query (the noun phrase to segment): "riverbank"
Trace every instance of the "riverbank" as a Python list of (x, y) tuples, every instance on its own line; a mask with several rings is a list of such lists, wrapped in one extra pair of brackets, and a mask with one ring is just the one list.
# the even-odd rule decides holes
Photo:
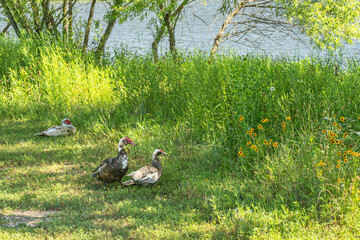
[[(346, 71), (337, 60), (309, 58), (299, 60), (283, 58), (274, 59), (264, 56), (221, 56), (209, 65), (206, 55), (182, 55), (176, 61), (167, 56), (155, 64), (150, 56), (136, 56), (124, 51), (114, 59), (97, 62), (90, 56), (83, 61), (80, 52), (72, 48), (25, 40), (15, 43), (3, 38), (0, 42), (1, 54), (0, 112), (1, 116), (0, 156), (1, 214), (6, 216), (15, 211), (57, 211), (50, 219), (32, 227), (25, 224), (9, 227), (5, 217), (0, 220), (1, 239), (61, 238), (68, 239), (104, 238), (165, 239), (277, 238), (358, 238), (359, 220), (359, 191), (358, 187), (359, 149), (359, 69), (357, 61), (348, 60)], [(106, 193), (90, 174), (100, 161), (115, 154), (119, 137), (128, 136), (138, 144), (129, 150), (130, 171), (149, 164), (152, 151), (159, 146), (170, 154), (163, 158), (164, 174), (153, 188), (125, 188), (114, 183)], [(78, 130), (75, 136), (57, 138), (35, 138), (33, 134), (59, 122), (65, 117), (70, 118)]]

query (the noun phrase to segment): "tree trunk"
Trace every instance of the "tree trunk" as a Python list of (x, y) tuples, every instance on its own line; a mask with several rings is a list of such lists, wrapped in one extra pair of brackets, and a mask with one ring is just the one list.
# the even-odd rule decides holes
[(168, 13), (166, 15), (165, 13), (164, 20), (168, 31), (169, 37), (169, 43), (170, 51), (175, 57), (176, 53), (176, 47), (175, 32), (174, 28), (171, 22), (170, 15), (172, 14)]
[(165, 26), (163, 25), (157, 35), (155, 39), (152, 44), (152, 51), (155, 63), (156, 62), (158, 61), (158, 45), (162, 38), (165, 32)]
[(98, 46), (96, 50), (97, 57), (100, 58), (100, 56), (104, 50), (106, 43), (112, 31), (112, 30), (116, 23), (117, 19), (114, 19), (109, 22), (108, 23), (107, 27), (99, 42)]
[(30, 2), (33, 13), (34, 25), (35, 31), (38, 35), (41, 31), (40, 20), (39, 13), (39, 9), (36, 2), (34, 1), (36, 0), (31, 0), (31, 2)]
[(13, 17), (13, 16), (6, 3), (5, 0), (0, 0), (0, 4), (1, 3), (4, 10), (5, 14), (9, 20), (9, 21), (11, 25), (15, 31), (16, 35), (20, 38), (21, 37), (21, 33), (17, 24)]
[(16, 1), (16, 3), (14, 3), (11, 5), (9, 6), (12, 6), (12, 11), (13, 9), (14, 16), (18, 21), (21, 25), (21, 27), (27, 31), (29, 33), (31, 33), (31, 28), (26, 15), (25, 15), (23, 7), (19, 2), (20, 1)]
[(48, 30), (52, 29), (52, 25), (51, 23), (49, 13), (50, 15), (49, 8), (49, 0), (45, 0), (40, 3), (42, 3), (43, 13), (43, 17), (44, 15), (43, 19), (45, 23), (46, 27)]
[(54, 19), (49, 7), (50, 5), (50, 0), (44, 0), (43, 2), (42, 0), (42, 5), (43, 9), (44, 19), (47, 29), (48, 30), (52, 32), (56, 35), (60, 34), (59, 33)]
[(85, 31), (83, 47), (83, 55), (85, 56), (87, 50), (88, 40), (89, 42), (89, 37), (93, 15), (96, 3), (96, 0), (92, 0), (91, 6), (86, 29)]
[(73, 5), (75, 4), (74, 0), (69, 0), (69, 6), (68, 23), (68, 40), (71, 41), (73, 40)]
[(238, 5), (233, 12), (229, 14), (223, 23), (217, 35), (214, 40), (213, 46), (210, 55), (210, 60), (213, 59), (219, 47), (220, 41), (223, 36), (226, 29), (232, 19), (247, 3), (252, 2), (251, 0), (245, 0), (243, 1), (238, 3)]
[(68, 0), (63, 0), (63, 41), (65, 42), (67, 40), (68, 32)]

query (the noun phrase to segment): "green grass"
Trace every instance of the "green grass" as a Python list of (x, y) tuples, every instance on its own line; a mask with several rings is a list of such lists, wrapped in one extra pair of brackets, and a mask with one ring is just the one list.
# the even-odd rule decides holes
[[(0, 239), (226, 239), (359, 239), (359, 138), (357, 133), (360, 129), (359, 94), (359, 68), (356, 60), (346, 60), (346, 68), (335, 59), (304, 59), (272, 58), (264, 56), (222, 56), (209, 65), (205, 56), (192, 54), (180, 56), (175, 62), (171, 57), (165, 57), (155, 64), (149, 56), (137, 56), (124, 52), (113, 59), (103, 59), (101, 63), (95, 62), (91, 55), (84, 60), (76, 49), (53, 45), (45, 40), (23, 40), (16, 42), (3, 38), (0, 42), (0, 204), (1, 214), (6, 215), (12, 211), (38, 210), (61, 211), (35, 227), (21, 225), (15, 228), (6, 227), (6, 218), (0, 218)], [(123, 187), (116, 183), (104, 192), (101, 183), (90, 177), (92, 171), (102, 159), (115, 156), (119, 138), (128, 136), (138, 145), (129, 147), (130, 171), (150, 163), (151, 155), (155, 148), (161, 147), (169, 154), (161, 158), (165, 173), (152, 188)], [(76, 135), (56, 138), (41, 138), (32, 135), (58, 123), (68, 116), (77, 128)]]

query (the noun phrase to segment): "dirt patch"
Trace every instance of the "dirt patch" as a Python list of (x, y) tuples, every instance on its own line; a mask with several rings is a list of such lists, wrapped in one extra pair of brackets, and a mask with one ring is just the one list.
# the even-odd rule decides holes
[(48, 221), (51, 219), (52, 215), (56, 213), (60, 213), (62, 211), (10, 211), (12, 212), (8, 212), (5, 214), (0, 214), (0, 218), (2, 219), (1, 223), (6, 227), (16, 227), (23, 224), (27, 226), (31, 226), (32, 227), (37, 225), (41, 222), (44, 221)]

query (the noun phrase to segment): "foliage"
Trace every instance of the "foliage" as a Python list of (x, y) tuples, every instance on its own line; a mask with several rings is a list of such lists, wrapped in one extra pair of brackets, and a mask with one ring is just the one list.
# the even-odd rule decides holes
[[(255, 48), (261, 47), (261, 39), (271, 37), (271, 30), (277, 32), (284, 32), (291, 36), (300, 29), (309, 37), (314, 46), (333, 52), (343, 46), (344, 42), (352, 44), (354, 39), (360, 39), (359, 21), (360, 19), (359, 11), (360, 3), (356, 0), (321, 0), (317, 1), (307, 0), (288, 1), (286, 0), (275, 0), (271, 1), (263, 0), (240, 0), (236, 1), (222, 0), (218, 11), (226, 16), (222, 25), (215, 38), (210, 55), (210, 60), (214, 57), (220, 43), (229, 39), (247, 46), (251, 45)], [(250, 42), (246, 36), (249, 32), (253, 39)]]
[(286, 10), (286, 17), (292, 22), (300, 25), (307, 35), (313, 40), (315, 44), (322, 48), (326, 48), (332, 51), (343, 45), (343, 41), (349, 43), (353, 43), (353, 39), (360, 39), (360, 27), (359, 23), (360, 15), (360, 2), (356, 0), (322, 0), (318, 1), (306, 0), (297, 1), (277, 0), (282, 4), (283, 4)]

